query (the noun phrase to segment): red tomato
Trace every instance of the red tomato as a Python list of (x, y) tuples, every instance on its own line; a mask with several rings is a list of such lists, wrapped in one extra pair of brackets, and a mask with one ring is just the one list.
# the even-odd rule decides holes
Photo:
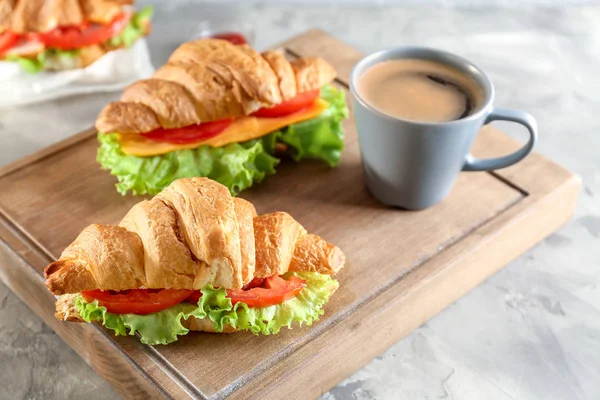
[(255, 278), (247, 284), (241, 289), (244, 290), (248, 290), (256, 287), (260, 287), (263, 286), (265, 279), (263, 278)]
[(302, 93), (289, 100), (270, 108), (262, 108), (252, 114), (257, 117), (268, 118), (274, 118), (292, 114), (306, 108), (312, 104), (320, 94), (320, 90), (316, 90)]
[[(297, 296), (306, 285), (306, 281), (294, 276), (287, 281), (279, 276), (274, 276), (264, 279), (256, 278), (242, 289), (232, 290), (234, 289), (227, 289), (227, 297), (231, 299), (233, 306), (238, 302), (246, 303), (249, 307), (265, 307), (282, 303)], [(196, 291), (188, 297), (186, 300), (196, 304), (202, 295), (201, 291)]]
[(232, 300), (232, 304), (239, 302), (245, 303), (250, 307), (265, 307), (280, 304), (297, 296), (306, 285), (306, 281), (294, 276), (287, 281), (279, 276), (273, 276), (265, 279), (263, 288), (258, 287), (247, 290), (228, 290), (228, 297)]
[(85, 291), (81, 292), (82, 297), (88, 302), (98, 300), (100, 306), (105, 307), (108, 312), (118, 314), (130, 314), (145, 315), (158, 312), (180, 303), (192, 294), (193, 290), (165, 289), (134, 289), (119, 292), (96, 290)]
[(198, 291), (194, 291), (191, 295), (186, 298), (186, 301), (196, 304), (202, 296), (202, 294), (200, 290), (196, 290)]
[(192, 125), (181, 128), (166, 129), (160, 128), (153, 131), (141, 134), (142, 136), (152, 140), (169, 143), (182, 144), (199, 142), (203, 140), (207, 140), (221, 133), (233, 122), (230, 118), (225, 120), (215, 121)]
[(6, 32), (0, 34), (0, 55), (4, 54), (4, 53), (12, 48), (17, 43), (19, 39), (19, 35), (13, 32), (8, 31), (4, 31)]
[[(260, 287), (263, 286), (265, 279), (263, 278), (254, 278), (254, 279), (243, 287), (242, 290), (249, 290), (256, 287)], [(201, 291), (198, 290), (191, 294), (186, 300), (193, 303), (198, 303), (199, 300), (202, 295)]]
[(210, 36), (212, 38), (226, 40), (236, 45), (244, 44), (248, 43), (246, 39), (242, 34), (234, 32), (223, 32), (221, 33), (217, 33)]
[(100, 25), (96, 24), (92, 25), (86, 23), (79, 26), (71, 26), (59, 27), (47, 32), (38, 33), (36, 36), (38, 40), (48, 47), (64, 50), (71, 50), (101, 43), (106, 41), (118, 35), (129, 23), (130, 15), (123, 12), (110, 23), (105, 25)]

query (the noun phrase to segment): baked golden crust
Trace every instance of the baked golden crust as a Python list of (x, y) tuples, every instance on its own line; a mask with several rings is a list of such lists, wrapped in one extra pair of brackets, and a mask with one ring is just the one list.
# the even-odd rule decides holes
[(84, 18), (80, 7), (76, 0), (59, 0), (55, 1), (37, 0), (18, 0), (13, 10), (11, 18), (11, 30), (18, 33), (41, 32), (45, 32), (53, 29), (61, 25), (73, 25), (80, 24)]
[(297, 95), (296, 76), (292, 68), (290, 63), (282, 52), (278, 51), (267, 51), (262, 53), (262, 57), (267, 61), (277, 77), (283, 101), (289, 100)]
[(238, 289), (256, 277), (266, 277), (291, 271), (314, 271), (325, 274), (334, 274), (343, 266), (345, 259), (341, 250), (315, 235), (311, 235), (287, 213), (279, 212), (257, 216), (254, 207), (247, 201), (232, 197), (225, 186), (206, 178), (184, 178), (176, 181), (152, 199), (140, 202), (132, 208), (119, 225), (91, 225), (84, 229), (74, 242), (65, 249), (60, 258), (45, 269), (46, 285), (55, 295), (60, 295), (94, 289), (111, 290), (123, 290), (139, 288), (198, 289), (208, 284), (220, 287)]
[(262, 106), (269, 106), (281, 102), (281, 95), (277, 83), (277, 78), (267, 62), (257, 52), (247, 45), (235, 45), (225, 40), (213, 39), (202, 39), (184, 43), (176, 49), (168, 60), (168, 64), (175, 65), (184, 65), (200, 63), (205, 64), (209, 70), (214, 72), (235, 92), (245, 92), (251, 100), (251, 104), (242, 104), (248, 113), (255, 111)]
[(110, 127), (106, 132), (119, 132), (125, 134), (129, 133), (146, 132), (153, 130), (160, 126), (157, 116), (149, 107), (141, 103), (134, 103), (112, 102), (102, 110), (98, 120), (103, 122), (99, 126)]
[[(195, 104), (194, 99), (188, 91), (182, 86), (176, 83), (168, 81), (156, 79), (146, 79), (134, 83), (125, 89), (121, 99), (123, 103), (143, 104), (151, 110), (156, 116), (156, 127), (162, 126), (166, 128), (172, 128), (177, 127), (180, 122), (189, 125), (200, 123)], [(173, 121), (181, 121), (176, 123)]]
[(108, 23), (113, 20), (115, 16), (122, 12), (123, 5), (132, 4), (134, 0), (55, 0), (51, 1), (45, 0), (0, 0), (0, 31), (9, 28), (13, 31), (19, 33), (42, 32), (49, 31), (59, 26), (78, 25), (84, 22)]
[(122, 12), (124, 6), (133, 4), (134, 0), (79, 0), (85, 20), (98, 23), (108, 23), (113, 20), (116, 16)]
[(11, 24), (12, 16), (15, 4), (16, 4), (16, 0), (0, 0), (0, 33), (1, 33), (9, 29)]
[(241, 288), (245, 282), (242, 281), (241, 261), (241, 251), (239, 231), (239, 225), (233, 201), (228, 189), (224, 186), (212, 180), (197, 178), (176, 180), (156, 196), (173, 208), (177, 218), (177, 225), (181, 232), (182, 238), (195, 258), (203, 261), (209, 269), (198, 279), (198, 285), (191, 288), (198, 289), (209, 283), (219, 287), (232, 288)]
[(282, 53), (271, 51), (260, 54), (247, 45), (234, 45), (227, 41), (216, 39), (202, 39), (182, 44), (171, 56), (166, 65), (157, 70), (150, 80), (135, 83), (126, 89), (120, 101), (107, 105), (96, 120), (96, 127), (99, 132), (127, 134), (147, 132), (161, 127), (167, 129), (248, 115), (264, 107), (271, 107), (304, 92), (318, 89), (335, 79), (335, 71), (331, 65), (319, 58), (300, 59), (289, 62)]
[(255, 207), (249, 202), (240, 198), (233, 198), (235, 212), (238, 222), (240, 242), (241, 258), (241, 267), (242, 265), (241, 277), (243, 282), (248, 282), (252, 280), (255, 274), (256, 260), (255, 237), (253, 227), (253, 220), (257, 215)]
[(295, 220), (288, 214), (284, 212), (277, 212), (256, 217), (253, 224), (257, 249), (256, 254), (256, 263), (262, 267), (255, 272), (256, 277), (263, 278), (275, 275), (280, 275), (286, 272), (291, 262), (295, 246), (299, 236), (306, 236), (306, 230)]
[[(194, 288), (196, 279), (201, 276), (201, 271), (207, 267), (200, 261), (191, 257), (189, 248), (185, 245), (177, 224), (176, 212), (170, 207), (157, 197), (149, 201), (143, 201), (137, 204), (128, 212), (119, 225), (129, 231), (134, 232), (140, 237), (144, 256), (144, 266), (146, 283), (147, 287), (156, 287), (163, 284), (165, 288), (185, 287)], [(167, 264), (170, 268), (162, 268)]]
[(59, 260), (49, 265), (44, 271), (47, 278), (46, 283), (51, 292), (57, 294), (73, 293), (100, 288), (122, 290), (145, 287), (147, 281), (144, 266), (144, 253), (140, 237), (135, 233), (114, 225), (103, 225), (93, 224), (83, 230), (73, 243), (64, 250)]
[(336, 75), (334, 68), (324, 60), (320, 58), (312, 57), (314, 58), (301, 58), (294, 60), (290, 63), (296, 77), (297, 89), (298, 93), (309, 91), (319, 88), (333, 80)]
[(153, 76), (154, 78), (175, 83), (185, 88), (195, 101), (195, 107), (199, 121), (208, 121), (224, 119), (231, 115), (244, 115), (246, 111), (244, 107), (252, 109), (257, 102), (245, 92), (240, 90), (239, 86), (229, 82), (223, 76), (232, 79), (232, 77), (227, 75), (227, 70), (220, 64), (210, 65), (200, 62), (196, 63), (190, 63), (168, 64), (158, 69)]
[(345, 256), (341, 249), (311, 234), (300, 235), (296, 242), (291, 260), (288, 267), (288, 271), (302, 272), (303, 271), (332, 275), (336, 273), (343, 267), (345, 260)]

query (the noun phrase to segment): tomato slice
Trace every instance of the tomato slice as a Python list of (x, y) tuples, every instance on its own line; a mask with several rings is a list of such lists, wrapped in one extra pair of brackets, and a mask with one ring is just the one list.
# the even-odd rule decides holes
[(145, 315), (158, 312), (180, 303), (192, 294), (194, 290), (176, 289), (133, 289), (119, 292), (110, 291), (96, 290), (85, 291), (81, 292), (82, 297), (88, 302), (98, 300), (100, 306), (105, 307), (108, 312), (118, 314), (130, 314)]
[(233, 119), (222, 120), (202, 123), (179, 128), (167, 129), (160, 128), (153, 131), (141, 134), (142, 136), (152, 140), (163, 142), (179, 144), (194, 143), (209, 139), (219, 134), (232, 124)]
[[(265, 307), (280, 304), (297, 296), (303, 289), (306, 285), (306, 281), (293, 275), (288, 281), (279, 276), (273, 276), (265, 279), (260, 278), (256, 278), (241, 289), (227, 289), (227, 297), (231, 299), (233, 305), (239, 302), (245, 303), (250, 307)], [(186, 300), (196, 304), (202, 295), (201, 291), (195, 291)]]
[(263, 286), (265, 279), (266, 278), (255, 278), (247, 284), (241, 289), (244, 290), (248, 290), (256, 287), (260, 287)]
[[(254, 278), (254, 279), (243, 287), (242, 290), (249, 290), (256, 287), (260, 287), (263, 286), (265, 279), (263, 278)], [(198, 303), (199, 300), (202, 295), (201, 291), (197, 290), (199, 291), (194, 291), (186, 300), (193, 303)]]
[[(202, 295), (200, 290), (174, 289), (135, 289), (122, 291), (98, 290), (81, 291), (82, 296), (88, 303), (98, 299), (99, 305), (105, 307), (108, 312), (116, 314), (131, 314), (144, 315), (159, 312), (180, 303), (185, 300), (196, 304)], [(256, 278), (239, 290), (227, 289), (227, 297), (231, 299), (233, 305), (242, 301), (250, 307), (265, 307), (278, 304), (295, 297), (301, 292), (306, 285), (306, 281), (293, 275), (288, 281), (278, 276), (273, 276), (268, 278)]]
[(0, 34), (0, 55), (4, 54), (6, 52), (16, 45), (19, 40), (19, 35), (13, 32), (7, 31), (6, 31)]
[(303, 289), (307, 282), (293, 275), (288, 281), (278, 276), (273, 276), (265, 279), (264, 284), (264, 288), (258, 287), (247, 290), (227, 290), (228, 296), (234, 305), (238, 302), (244, 302), (250, 307), (265, 307), (280, 304), (297, 296)]
[(226, 40), (230, 42), (235, 45), (246, 44), (247, 42), (246, 38), (240, 33), (234, 32), (223, 32), (219, 33), (216, 33), (210, 36), (212, 38)]
[(270, 108), (262, 108), (252, 114), (253, 116), (265, 118), (274, 118), (289, 115), (297, 112), (310, 106), (316, 100), (320, 93), (319, 89), (302, 93), (289, 100)]
[(79, 26), (68, 26), (58, 27), (50, 31), (38, 33), (36, 37), (39, 41), (48, 47), (64, 50), (71, 50), (101, 43), (106, 41), (116, 36), (128, 25), (131, 15), (128, 13), (122, 13), (116, 17), (108, 24), (103, 25), (95, 24), (83, 24)]

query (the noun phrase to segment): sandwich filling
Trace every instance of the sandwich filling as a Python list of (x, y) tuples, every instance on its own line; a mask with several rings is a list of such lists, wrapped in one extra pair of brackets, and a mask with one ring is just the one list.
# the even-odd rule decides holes
[(158, 193), (176, 179), (195, 176), (208, 177), (226, 186), (234, 195), (260, 181), (267, 175), (273, 174), (282, 154), (287, 154), (297, 161), (307, 158), (314, 158), (323, 160), (333, 167), (340, 162), (344, 136), (341, 123), (348, 115), (344, 92), (326, 84), (321, 90), (302, 93), (290, 100), (274, 107), (259, 110), (251, 115), (234, 119), (211, 122), (174, 129), (160, 129), (140, 134), (122, 134), (118, 132), (99, 133), (98, 138), (100, 144), (97, 159), (103, 169), (109, 170), (118, 180), (117, 189), (122, 195), (131, 191), (134, 195)]
[(58, 297), (56, 318), (69, 321), (100, 322), (120, 335), (140, 333), (143, 342), (151, 344), (168, 343), (191, 330), (226, 332), (237, 330), (249, 330), (255, 333), (272, 334), (294, 322), (310, 324), (322, 313), (322, 307), (339, 284), (330, 277), (344, 268), (345, 256), (340, 248), (309, 232), (289, 214), (281, 211), (259, 215), (251, 203), (241, 198), (232, 196), (225, 186), (206, 178), (186, 178), (177, 180), (152, 199), (142, 201), (133, 206), (118, 225), (93, 224), (86, 227), (62, 253), (60, 258), (43, 269), (47, 288)]
[[(256, 279), (240, 290), (228, 290), (207, 285), (199, 291), (187, 290), (135, 290), (123, 292), (93, 291), (82, 292), (74, 298), (74, 304), (79, 318), (87, 322), (97, 322), (114, 331), (116, 335), (133, 335), (137, 332), (140, 336), (142, 343), (153, 345), (170, 343), (176, 341), (178, 336), (188, 334), (189, 319), (206, 320), (213, 331), (218, 332), (237, 330), (267, 335), (278, 333), (283, 326), (290, 328), (294, 322), (310, 325), (323, 314), (322, 306), (328, 301), (329, 297), (338, 287), (338, 283), (328, 275), (312, 272), (289, 272), (281, 277), (275, 276), (264, 279)], [(63, 318), (68, 319), (66, 313)]]
[(123, 9), (111, 19), (105, 23), (90, 21), (85, 21), (79, 24), (61, 25), (47, 31), (33, 32), (21, 32), (10, 29), (0, 32), (0, 60), (16, 61), (27, 72), (34, 74), (44, 70), (60, 70), (85, 67), (93, 63), (107, 52), (112, 50), (131, 47), (135, 41), (149, 32), (152, 13), (152, 7), (148, 6), (137, 13), (129, 9)]

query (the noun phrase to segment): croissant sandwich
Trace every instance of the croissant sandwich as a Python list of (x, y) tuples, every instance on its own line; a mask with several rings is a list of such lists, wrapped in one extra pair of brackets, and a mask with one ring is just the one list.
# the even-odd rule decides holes
[(330, 85), (336, 74), (332, 66), (321, 58), (304, 58), (288, 61), (281, 52), (267, 51), (260, 54), (246, 44), (235, 44), (219, 39), (201, 39), (185, 43), (175, 50), (166, 64), (155, 72), (151, 79), (141, 80), (126, 88), (120, 100), (107, 105), (96, 120), (99, 141), (98, 162), (118, 178), (117, 190), (123, 194), (156, 194), (175, 179), (183, 177), (208, 177), (225, 185), (234, 195), (274, 172), (283, 152), (298, 160), (309, 157), (322, 159), (332, 166), (339, 164), (343, 141), (341, 122), (348, 114), (343, 92)]
[(130, 46), (139, 38), (149, 33), (152, 8), (148, 7), (139, 12), (134, 12), (131, 6), (134, 0), (0, 0), (0, 60), (18, 62), (25, 71), (35, 73), (45, 70), (61, 70), (85, 67), (93, 63), (109, 51)]
[(294, 322), (310, 324), (323, 313), (322, 308), (339, 284), (330, 277), (344, 266), (345, 257), (341, 250), (317, 236), (310, 234), (286, 212), (276, 212), (258, 216), (252, 204), (240, 198), (234, 198), (225, 186), (206, 178), (184, 178), (175, 181), (151, 200), (145, 200), (135, 205), (118, 225), (89, 225), (64, 252), (59, 259), (45, 268), (46, 285), (58, 298), (56, 305), (56, 318), (68, 321), (98, 322), (120, 335), (139, 333), (142, 342), (149, 344), (168, 344), (191, 330), (215, 332), (251, 331), (256, 334), (275, 334), (284, 326), (290, 327)]

